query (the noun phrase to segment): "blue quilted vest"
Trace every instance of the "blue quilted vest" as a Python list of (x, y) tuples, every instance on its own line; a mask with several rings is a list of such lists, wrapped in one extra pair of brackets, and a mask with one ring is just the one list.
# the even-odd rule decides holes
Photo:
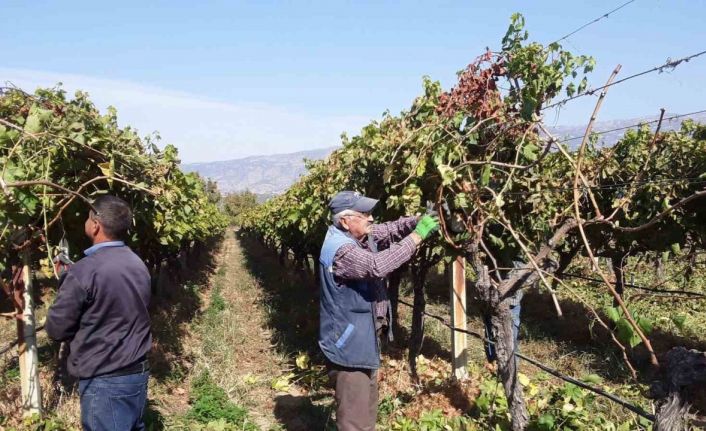
[(375, 329), (374, 304), (374, 291), (372, 283), (348, 280), (338, 283), (334, 280), (333, 267), (334, 256), (339, 248), (345, 244), (356, 242), (342, 231), (332, 226), (330, 226), (323, 244), (320, 257), (320, 318), (319, 345), (324, 354), (331, 362), (346, 367), (376, 369), (380, 367), (380, 358), (378, 342)]

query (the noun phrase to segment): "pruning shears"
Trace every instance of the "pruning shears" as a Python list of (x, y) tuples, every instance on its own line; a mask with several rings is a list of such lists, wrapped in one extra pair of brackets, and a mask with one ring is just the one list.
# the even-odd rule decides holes
[(52, 260), (57, 274), (60, 278), (74, 263), (70, 258), (68, 241), (62, 237), (57, 248), (59, 252)]
[(426, 210), (425, 215), (435, 216), (438, 217), (439, 215), (438, 210), (437, 212), (434, 208), (434, 204), (431, 200), (427, 200), (426, 203)]
[[(462, 222), (459, 218), (459, 215), (452, 212), (447, 202), (443, 202), (439, 207), (441, 211), (445, 221), (451, 232), (456, 233), (460, 233), (466, 231), (465, 227)], [(434, 203), (429, 200), (426, 203), (426, 214), (439, 217), (440, 216), (439, 211), (434, 210)]]

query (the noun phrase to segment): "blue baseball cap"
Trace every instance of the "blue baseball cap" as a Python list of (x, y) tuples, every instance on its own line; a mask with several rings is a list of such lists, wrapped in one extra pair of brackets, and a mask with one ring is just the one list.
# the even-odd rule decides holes
[(329, 208), (334, 215), (346, 210), (351, 210), (363, 213), (367, 213), (371, 212), (378, 202), (378, 200), (364, 196), (357, 192), (351, 191), (341, 191), (332, 198), (328, 204)]

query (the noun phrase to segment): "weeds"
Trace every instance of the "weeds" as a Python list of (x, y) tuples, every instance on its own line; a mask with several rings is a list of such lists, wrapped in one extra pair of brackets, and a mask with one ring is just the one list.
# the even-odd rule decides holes
[[(78, 431), (78, 429), (57, 418), (51, 416), (43, 418), (36, 414), (22, 420), (22, 428), (6, 428), (7, 431), (27, 430), (38, 431)], [(2, 427), (2, 418), (0, 418), (0, 429), (6, 429)]]
[(204, 370), (192, 383), (192, 388), (190, 401), (193, 406), (186, 417), (202, 424), (222, 423), (224, 426), (231, 425), (238, 427), (237, 429), (245, 431), (259, 431), (259, 428), (249, 419), (246, 411), (229, 400), (226, 392), (212, 381), (208, 372)]
[[(565, 431), (594, 430), (628, 431), (633, 430), (651, 430), (650, 422), (641, 418), (627, 418), (614, 415), (603, 406), (597, 406), (601, 401), (595, 395), (569, 383), (559, 385), (553, 384), (545, 374), (539, 373), (531, 379), (523, 374), (519, 374), (519, 382), (523, 386), (528, 405), (531, 421), (528, 429), (532, 431), (544, 431), (561, 430)], [(511, 430), (507, 403), (502, 386), (495, 377), (485, 373), (478, 374), (472, 373), (470, 378), (480, 381), (480, 393), (476, 398), (472, 408), (460, 415), (447, 415), (440, 408), (420, 412), (417, 419), (405, 413), (404, 405), (399, 398), (386, 397), (381, 400), (378, 411), (379, 423), (383, 423), (382, 431), (406, 431), (411, 430), (438, 431), (466, 431), (483, 430), (504, 431)], [(601, 383), (597, 375), (589, 375), (583, 379), (595, 384)]]
[(226, 309), (226, 303), (224, 299), (221, 294), (221, 290), (218, 284), (214, 289), (211, 297), (211, 301), (209, 306), (206, 311), (207, 318), (212, 317)]

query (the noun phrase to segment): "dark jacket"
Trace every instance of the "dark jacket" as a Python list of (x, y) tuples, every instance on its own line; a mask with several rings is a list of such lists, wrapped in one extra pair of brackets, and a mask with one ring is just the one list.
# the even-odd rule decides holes
[(148, 308), (151, 296), (150, 274), (142, 260), (125, 245), (100, 248), (71, 267), (61, 280), (57, 298), (49, 310), (45, 328), (51, 338), (58, 341), (70, 341), (70, 351), (67, 367), (70, 374), (80, 378), (89, 378), (105, 374), (135, 363), (146, 355), (151, 345), (151, 335)]

